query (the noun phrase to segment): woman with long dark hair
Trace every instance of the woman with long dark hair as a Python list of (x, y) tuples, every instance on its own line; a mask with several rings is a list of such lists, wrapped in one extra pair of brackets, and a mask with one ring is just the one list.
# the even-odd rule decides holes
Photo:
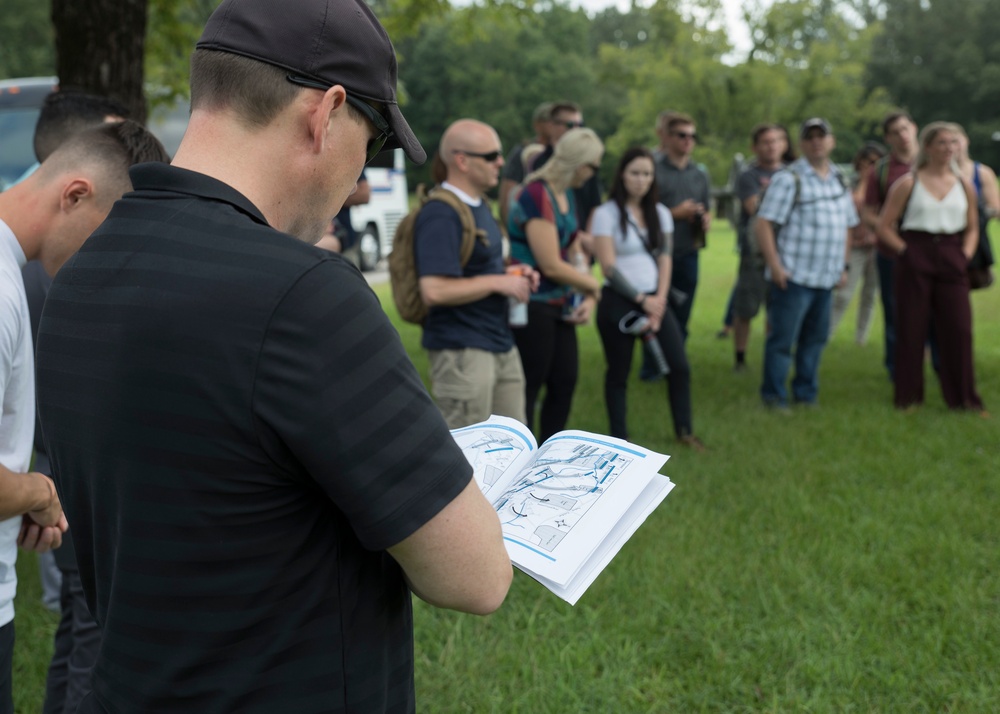
[(626, 412), (627, 383), (636, 338), (641, 339), (655, 354), (657, 346), (663, 358), (654, 359), (666, 373), (669, 402), (676, 435), (680, 443), (700, 451), (706, 450), (703, 443), (692, 433), (690, 371), (680, 327), (668, 306), (672, 259), (671, 250), (673, 223), (670, 213), (657, 199), (653, 155), (645, 148), (632, 148), (625, 152), (618, 165), (608, 201), (596, 209), (592, 221), (595, 254), (606, 278), (597, 314), (597, 324), (606, 357), (605, 396), (612, 436), (627, 439)]

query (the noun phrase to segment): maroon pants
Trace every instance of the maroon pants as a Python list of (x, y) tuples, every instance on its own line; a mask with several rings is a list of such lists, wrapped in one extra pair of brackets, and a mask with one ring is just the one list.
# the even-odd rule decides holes
[(966, 259), (962, 251), (962, 234), (938, 235), (908, 230), (902, 234), (908, 248), (897, 261), (895, 269), (896, 328), (895, 381), (895, 406), (902, 407), (922, 403), (924, 398), (923, 369), (928, 326), (932, 321), (939, 348), (939, 378), (944, 399), (949, 408), (983, 409), (982, 402), (975, 389), (972, 342), (972, 320)]

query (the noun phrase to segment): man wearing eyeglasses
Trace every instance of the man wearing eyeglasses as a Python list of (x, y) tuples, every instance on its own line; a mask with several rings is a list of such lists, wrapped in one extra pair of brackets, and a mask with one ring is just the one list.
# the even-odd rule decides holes
[(479, 614), (498, 608), (513, 576), (497, 519), (374, 294), (358, 271), (340, 256), (313, 246), (355, 185), (367, 160), (383, 148), (399, 146), (418, 163), (426, 157), (396, 104), (396, 61), (388, 36), (363, 0), (224, 0), (210, 18), (191, 60), (191, 121), (171, 166), (139, 166), (131, 173), (135, 190), (119, 201), (83, 251), (58, 274), (48, 298), (38, 348), (40, 414), (59, 491), (76, 534), (81, 581), (104, 638), (80, 712), (413, 712), (414, 700), (411, 589), (431, 604)]
[(502, 253), (502, 235), (485, 198), (487, 192), (497, 185), (504, 161), (499, 138), (493, 128), (476, 120), (462, 119), (449, 126), (441, 140), (439, 153), (448, 173), (440, 188), (451, 192), (470, 209), (482, 238), (475, 241), (470, 258), (463, 264), (460, 257), (463, 229), (457, 210), (440, 201), (430, 201), (421, 210), (415, 225), (414, 246), (421, 296), (430, 309), (423, 325), (422, 346), (428, 350), (433, 394), (450, 428), (455, 429), (482, 421), (494, 413), (526, 422), (523, 366), (508, 323), (508, 302), (526, 303), (539, 277), (527, 265), (522, 273), (506, 273)]
[(709, 209), (711, 190), (710, 181), (706, 173), (691, 160), (697, 140), (695, 122), (690, 116), (677, 112), (665, 112), (658, 117), (657, 132), (660, 142), (659, 149), (654, 154), (656, 178), (660, 201), (669, 209), (674, 221), (674, 255), (671, 285), (671, 308), (686, 338), (699, 275), (698, 251), (705, 247), (705, 239), (710, 223)]

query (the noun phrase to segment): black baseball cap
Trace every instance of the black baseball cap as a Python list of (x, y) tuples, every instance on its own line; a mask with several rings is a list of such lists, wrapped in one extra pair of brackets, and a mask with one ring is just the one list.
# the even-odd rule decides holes
[(352, 96), (383, 103), (392, 132), (384, 148), (401, 148), (412, 161), (419, 164), (426, 160), (426, 155), (399, 109), (396, 96), (397, 66), (395, 53), (386, 31), (363, 0), (224, 0), (211, 15), (196, 48), (237, 54), (285, 69), (296, 75), (330, 86), (341, 84)]
[(809, 131), (813, 129), (820, 129), (824, 135), (828, 135), (832, 134), (832, 129), (830, 124), (824, 118), (815, 117), (806, 120), (801, 126), (800, 133), (800, 137), (804, 138)]

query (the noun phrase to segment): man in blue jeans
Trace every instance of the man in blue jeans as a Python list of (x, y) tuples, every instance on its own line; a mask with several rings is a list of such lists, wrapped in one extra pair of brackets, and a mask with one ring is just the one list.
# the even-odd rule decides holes
[(766, 341), (761, 395), (766, 406), (788, 410), (787, 376), (794, 357), (795, 375), (792, 381), (792, 400), (803, 405), (815, 405), (818, 393), (818, 368), (822, 352), (828, 339), (833, 286), (846, 279), (849, 250), (848, 231), (860, 222), (846, 181), (828, 158), (836, 143), (829, 123), (820, 117), (805, 121), (801, 128), (801, 158), (773, 177), (759, 210), (756, 224), (757, 238), (767, 265), (767, 276), (773, 284), (768, 299), (769, 332)]

